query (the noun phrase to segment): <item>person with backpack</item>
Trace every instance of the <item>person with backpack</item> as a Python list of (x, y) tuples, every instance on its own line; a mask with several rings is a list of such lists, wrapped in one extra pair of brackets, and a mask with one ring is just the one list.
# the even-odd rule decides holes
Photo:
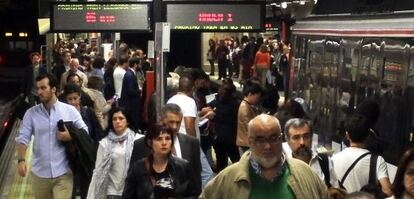
[(284, 130), (287, 142), (282, 145), (285, 153), (288, 157), (292, 157), (303, 161), (308, 164), (312, 169), (325, 183), (328, 188), (331, 198), (336, 199), (343, 199), (346, 194), (345, 190), (339, 188), (338, 180), (334, 172), (332, 160), (328, 156), (327, 154), (317, 153), (312, 147), (312, 138), (313, 134), (312, 130), (312, 126), (309, 120), (298, 118), (292, 118), (286, 122), (285, 128)]
[[(364, 116), (356, 114), (349, 117), (345, 122), (346, 137), (350, 142), (350, 146), (338, 153), (333, 155), (332, 160), (335, 166), (334, 169), (339, 181), (340, 186), (344, 188), (349, 192), (353, 192), (361, 190), (366, 191), (370, 191), (370, 193), (376, 192), (376, 194), (391, 196), (392, 194), (391, 185), (387, 170), (387, 165), (384, 159), (380, 156), (374, 155), (368, 150), (366, 148), (364, 144), (370, 133), (370, 124)], [(383, 198), (385, 197), (377, 195), (376, 198)], [(384, 193), (377, 193), (382, 192)]]

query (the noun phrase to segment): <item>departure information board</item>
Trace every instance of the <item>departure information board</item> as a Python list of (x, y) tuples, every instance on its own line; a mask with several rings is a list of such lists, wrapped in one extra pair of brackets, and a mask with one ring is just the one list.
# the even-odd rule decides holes
[(211, 2), (203, 4), (194, 2), (189, 3), (168, 3), (166, 6), (166, 21), (171, 23), (171, 29), (174, 30), (197, 31), (212, 31), (216, 32), (239, 31), (245, 32), (246, 31), (264, 31), (264, 17), (265, 15), (264, 4), (259, 2), (247, 3), (236, 2), (230, 3), (217, 3)]
[(84, 31), (140, 31), (144, 30), (146, 31), (150, 29), (149, 8), (149, 3), (113, 3), (93, 2), (81, 3), (61, 2), (52, 3), (52, 14), (51, 18), (52, 30), (55, 32)]

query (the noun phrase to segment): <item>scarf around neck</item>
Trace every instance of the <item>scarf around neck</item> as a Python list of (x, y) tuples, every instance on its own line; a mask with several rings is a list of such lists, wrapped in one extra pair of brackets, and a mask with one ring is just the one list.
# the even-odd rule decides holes
[(123, 171), (123, 179), (125, 180), (130, 161), (132, 151), (134, 143), (135, 132), (128, 128), (121, 136), (116, 135), (111, 129), (108, 135), (106, 138), (108, 143), (103, 154), (102, 162), (96, 166), (95, 172), (96, 182), (93, 186), (95, 186), (95, 194), (96, 199), (102, 199), (106, 198), (108, 184), (109, 178), (109, 172), (111, 167), (114, 144), (120, 142), (126, 142), (125, 161), (125, 167)]

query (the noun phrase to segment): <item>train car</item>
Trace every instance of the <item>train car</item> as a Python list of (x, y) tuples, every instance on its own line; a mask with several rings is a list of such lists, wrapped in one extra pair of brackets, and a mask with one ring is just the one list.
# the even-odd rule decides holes
[(391, 13), (380, 13), (365, 15), (354, 15), (314, 16), (298, 21), (293, 28), (293, 54), (296, 63), (292, 70), (295, 78), (291, 86), (293, 96), (303, 97), (309, 106), (309, 113), (314, 123), (319, 143), (331, 149), (333, 141), (340, 143), (344, 136), (343, 126), (346, 116), (353, 113), (360, 103), (367, 99), (375, 101), (380, 105), (380, 114), (376, 127), (383, 142), (384, 156), (387, 162), (395, 164), (404, 150), (409, 146), (413, 145), (414, 121), (414, 12), (405, 11)]

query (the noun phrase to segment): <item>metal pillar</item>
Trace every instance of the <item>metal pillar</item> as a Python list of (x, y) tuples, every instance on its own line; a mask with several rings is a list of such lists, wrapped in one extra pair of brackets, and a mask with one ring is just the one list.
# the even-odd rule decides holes
[(157, 118), (162, 107), (165, 103), (166, 74), (167, 56), (167, 52), (169, 52), (170, 38), (170, 23), (156, 23), (155, 32), (155, 68), (154, 68), (156, 75), (156, 96), (157, 94), (156, 103), (156, 108)]

